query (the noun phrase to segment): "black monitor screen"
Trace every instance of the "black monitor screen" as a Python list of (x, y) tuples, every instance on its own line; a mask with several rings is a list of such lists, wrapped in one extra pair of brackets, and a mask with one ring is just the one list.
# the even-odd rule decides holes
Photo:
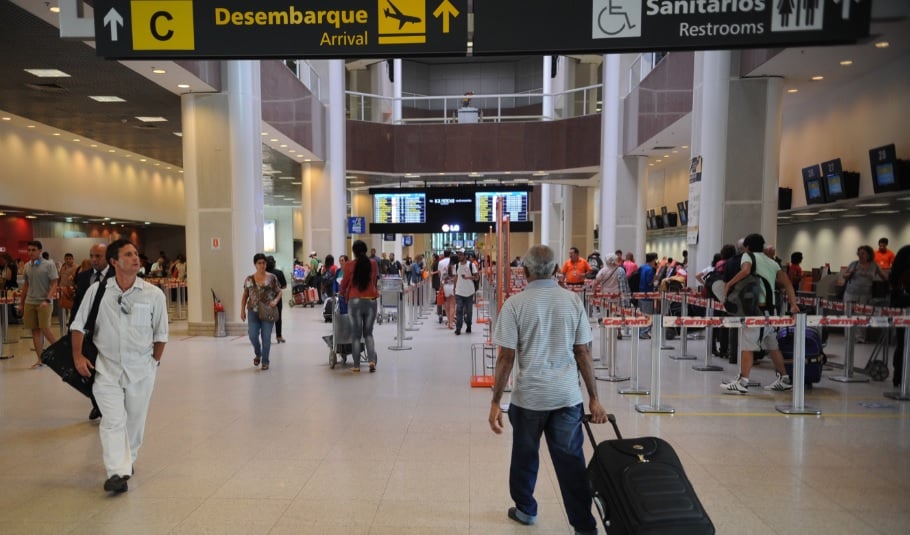
[(894, 165), (892, 162), (886, 162), (876, 165), (875, 170), (875, 177), (876, 181), (879, 186), (889, 186), (895, 184)]
[(813, 201), (823, 199), (823, 194), (820, 181), (817, 179), (810, 180), (806, 180), (805, 183), (807, 195), (807, 201)]
[(510, 222), (528, 222), (528, 191), (479, 191), (475, 193), (474, 209), (475, 207), (475, 222), (481, 223), (488, 222), (493, 222), (495, 219), (495, 199), (499, 197), (504, 199), (504, 213), (509, 216)]
[(374, 206), (374, 222), (379, 223), (389, 224), (412, 223), (426, 223), (426, 194), (416, 192), (408, 192), (406, 193), (377, 193), (373, 194)]

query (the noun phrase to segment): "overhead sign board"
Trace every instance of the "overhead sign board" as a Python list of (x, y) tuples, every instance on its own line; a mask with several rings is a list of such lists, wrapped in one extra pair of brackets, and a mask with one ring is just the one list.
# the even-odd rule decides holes
[(112, 59), (245, 58), (298, 58), (389, 57), (440, 55), (467, 55), (467, 0), (122, 0), (94, 0), (96, 46), (99, 55)]
[[(871, 0), (577, 0), (558, 2), (551, 0), (490, 0), (474, 3), (473, 55), (500, 55), (526, 53), (559, 54), (563, 53), (692, 50), (798, 46), (850, 43), (869, 35)], [(505, 20), (514, 31), (504, 31)]]

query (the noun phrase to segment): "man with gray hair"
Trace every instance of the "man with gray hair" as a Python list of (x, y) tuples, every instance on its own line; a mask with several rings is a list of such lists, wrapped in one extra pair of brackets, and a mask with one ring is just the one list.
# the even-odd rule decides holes
[(577, 533), (596, 533), (596, 522), (591, 512), (592, 498), (586, 474), (583, 446), (582, 419), (584, 415), (583, 399), (579, 384), (579, 373), (587, 390), (592, 423), (602, 423), (607, 421), (606, 412), (599, 403), (588, 344), (592, 339), (590, 323), (580, 296), (557, 285), (553, 276), (558, 268), (553, 251), (545, 245), (534, 245), (526, 254), (522, 263), (528, 282), (526, 289), (505, 301), (497, 320), (492, 343), (499, 346), (489, 420), (493, 433), (502, 434), (503, 420), (500, 402), (516, 359), (518, 370), (507, 415), (514, 429), (509, 479), (510, 493), (515, 506), (508, 509), (508, 517), (523, 525), (535, 524), (538, 512), (537, 503), (533, 496), (538, 473), (540, 437), (545, 435), (569, 521)]

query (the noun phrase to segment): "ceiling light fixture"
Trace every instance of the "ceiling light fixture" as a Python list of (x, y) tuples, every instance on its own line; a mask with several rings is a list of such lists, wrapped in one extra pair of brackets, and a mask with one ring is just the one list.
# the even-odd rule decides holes
[(5, 116), (1, 118), (0, 119), (2, 119), (4, 121), (9, 121), (12, 119), (9, 117)]
[(97, 102), (106, 103), (121, 102), (125, 102), (125, 99), (117, 96), (89, 96), (89, 98)]
[(889, 206), (889, 203), (864, 203), (860, 204), (857, 204), (856, 207), (872, 208)]
[(159, 116), (136, 116), (135, 118), (140, 121), (145, 123), (152, 122), (167, 122), (166, 118)]
[(37, 77), (46, 78), (55, 78), (70, 77), (70, 75), (64, 72), (57, 69), (23, 69), (27, 72)]
[(60, 13), (61, 10), (59, 6), (49, 6), (49, 11), (53, 13)]
[(683, 149), (688, 149), (689, 147), (688, 145), (684, 145), (680, 147)]
[(795, 88), (792, 88), (787, 90), (787, 93), (794, 94), (799, 92), (799, 90)]
[(816, 76), (812, 76), (811, 79), (813, 81), (820, 81), (824, 79), (824, 76), (818, 75), (814, 75)]
[(159, 68), (153, 68), (152, 71), (155, 74), (166, 74), (167, 71), (165, 69)]
[(853, 61), (851, 60), (843, 60), (838, 63), (842, 66), (849, 66), (853, 64)]
[(276, 138), (270, 138), (270, 142), (277, 142), (280, 141)]
[(52, 136), (59, 136), (62, 135), (58, 132), (54, 132), (53, 131)]
[(899, 213), (899, 210), (875, 210), (870, 212), (870, 213), (875, 214), (892, 214)]
[(881, 49), (888, 48), (891, 44), (887, 41), (879, 41), (874, 44), (875, 47)]
[(189, 89), (191, 85), (183, 83), (181, 84), (177, 84), (177, 87), (181, 89)]

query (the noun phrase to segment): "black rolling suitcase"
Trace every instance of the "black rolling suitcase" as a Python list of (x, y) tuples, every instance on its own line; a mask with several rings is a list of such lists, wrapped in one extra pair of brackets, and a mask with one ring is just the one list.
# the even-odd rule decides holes
[(677, 454), (668, 443), (658, 437), (645, 437), (623, 439), (612, 413), (607, 416), (616, 433), (617, 439), (596, 443), (586, 416), (584, 424), (595, 451), (587, 470), (594, 500), (608, 535), (691, 535), (714, 534), (715, 530), (685, 473)]
[(335, 302), (335, 297), (327, 297), (324, 302), (324, 308), (323, 312), (324, 322), (329, 323), (333, 321), (333, 310)]

